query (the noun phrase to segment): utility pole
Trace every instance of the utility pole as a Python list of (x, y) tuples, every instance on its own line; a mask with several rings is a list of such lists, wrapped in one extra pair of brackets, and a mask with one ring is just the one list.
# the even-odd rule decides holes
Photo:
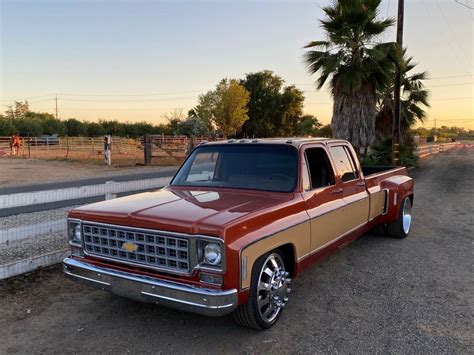
[[(401, 137), (400, 126), (400, 113), (401, 109), (400, 104), (401, 76), (401, 70), (400, 65), (397, 64), (396, 68), (396, 72), (394, 92), (394, 112), (392, 126), (392, 165), (398, 165), (399, 158), (398, 154)], [(397, 34), (396, 39), (397, 46), (401, 56), (402, 55), (403, 35), (404, 12), (404, 0), (398, 0)]]
[(55, 116), (57, 120), (58, 118), (58, 98), (56, 94), (55, 101)]

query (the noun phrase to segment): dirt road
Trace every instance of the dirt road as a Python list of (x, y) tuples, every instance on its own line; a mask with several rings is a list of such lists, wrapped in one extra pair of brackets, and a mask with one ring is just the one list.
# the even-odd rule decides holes
[(146, 304), (142, 304), (81, 286), (66, 280), (57, 268), (28, 277), (0, 284), (0, 352), (41, 352), (86, 353), (94, 352), (133, 353), (346, 353), (471, 353), (474, 345), (474, 289), (472, 252), (474, 231), (474, 150), (449, 151), (422, 163), (422, 167), (412, 171), (416, 184), (413, 231), (405, 241), (372, 235), (367, 235), (309, 270), (294, 282), (292, 297), (278, 324), (269, 331), (259, 332), (238, 327), (230, 316), (217, 319), (207, 318)]

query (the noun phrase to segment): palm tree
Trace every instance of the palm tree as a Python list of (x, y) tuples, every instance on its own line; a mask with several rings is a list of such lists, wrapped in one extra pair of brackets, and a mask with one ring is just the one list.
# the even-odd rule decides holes
[[(423, 83), (428, 77), (427, 72), (410, 73), (416, 66), (412, 57), (406, 57), (406, 48), (403, 51), (403, 59), (401, 89), (402, 93), (400, 103), (401, 107), (400, 114), (400, 126), (402, 142), (409, 144), (408, 140), (410, 136), (409, 129), (418, 121), (422, 122), (426, 116), (425, 108), (430, 106), (428, 100), (429, 94)], [(385, 90), (380, 93), (378, 100), (379, 111), (376, 117), (376, 132), (380, 135), (382, 139), (391, 136), (394, 99), (393, 94), (394, 84), (393, 80), (391, 85), (387, 86)]]
[(337, 0), (332, 5), (322, 8), (327, 17), (320, 21), (323, 29), (327, 32), (327, 41), (312, 41), (304, 47), (313, 49), (304, 53), (304, 59), (311, 74), (319, 74), (316, 84), (317, 89), (321, 89), (328, 80), (334, 102), (333, 107), (332, 125), (334, 137), (349, 140), (357, 151), (362, 147), (366, 147), (374, 141), (375, 135), (375, 120), (377, 100), (377, 92), (385, 89), (394, 75), (395, 64), (397, 60), (395, 43), (376, 43), (377, 38), (389, 27), (394, 23), (394, 19), (378, 19), (378, 10), (381, 0)]

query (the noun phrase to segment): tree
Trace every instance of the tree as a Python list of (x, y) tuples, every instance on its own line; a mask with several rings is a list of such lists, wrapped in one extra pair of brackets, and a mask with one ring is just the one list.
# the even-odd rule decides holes
[(247, 74), (245, 79), (241, 80), (241, 84), (250, 92), (250, 99), (248, 105), (248, 110), (249, 120), (244, 124), (243, 131), (243, 135), (251, 137), (291, 136), (296, 134), (299, 120), (302, 114), (304, 98), (303, 93), (293, 86), (284, 87), (284, 80), (269, 70), (266, 70), (255, 73), (251, 73)]
[(0, 136), (9, 136), (13, 135), (16, 131), (17, 130), (11, 119), (7, 117), (0, 115)]
[(375, 133), (375, 121), (377, 98), (377, 92), (385, 89), (394, 75), (394, 65), (397, 61), (396, 47), (394, 43), (375, 43), (380, 35), (394, 23), (393, 19), (377, 19), (378, 11), (381, 0), (337, 0), (331, 5), (323, 8), (326, 18), (320, 22), (328, 37), (326, 41), (315, 41), (308, 43), (304, 48), (312, 48), (304, 54), (304, 59), (311, 74), (318, 74), (316, 85), (317, 89), (321, 89), (330, 78), (329, 84), (334, 101), (333, 108), (332, 126), (334, 137), (349, 140), (357, 151), (362, 147), (366, 147), (374, 141)]
[[(401, 107), (400, 114), (400, 126), (402, 142), (406, 142), (410, 135), (410, 127), (417, 122), (422, 122), (426, 116), (425, 107), (429, 107), (428, 98), (429, 94), (422, 82), (427, 79), (427, 72), (421, 72), (410, 74), (409, 72), (413, 70), (416, 66), (412, 61), (413, 57), (406, 57), (406, 49), (403, 52), (403, 60), (404, 64), (402, 67), (401, 93), (402, 92), (400, 103)], [(394, 80), (380, 94), (378, 99), (379, 103), (379, 111), (376, 117), (376, 130), (382, 138), (386, 138), (392, 134), (392, 126), (394, 103), (393, 93), (394, 89)]]
[(329, 124), (322, 126), (319, 130), (318, 128), (317, 135), (319, 137), (331, 138), (333, 137), (332, 128), (331, 124)]
[(179, 133), (185, 135), (189, 137), (194, 136), (198, 136), (205, 135), (207, 132), (207, 128), (199, 117), (194, 116), (190, 116), (185, 120), (180, 122), (178, 129)]
[(90, 137), (96, 137), (105, 135), (107, 133), (106, 131), (100, 123), (94, 122), (88, 122), (87, 125), (87, 136)]
[(29, 111), (29, 104), (27, 100), (23, 101), (15, 101), (13, 105), (8, 106), (8, 110), (6, 111), (5, 112), (5, 116), (12, 119), (19, 118), (23, 118)]
[(65, 121), (64, 122), (66, 130), (66, 134), (71, 137), (75, 137), (82, 136), (86, 134), (87, 130), (86, 124), (74, 118), (70, 118)]
[(213, 90), (201, 95), (198, 98), (198, 105), (189, 112), (189, 116), (192, 116), (200, 118), (206, 128), (207, 133), (213, 132), (214, 128), (212, 124), (214, 120), (213, 111), (216, 106), (218, 99), (219, 99), (216, 90)]
[(300, 118), (300, 119), (298, 123), (297, 132), (296, 130), (296, 135), (301, 136), (318, 136), (318, 132), (322, 125), (315, 116), (311, 115), (305, 115)]
[(238, 130), (240, 130), (245, 121), (247, 121), (249, 117), (247, 114), (248, 110), (247, 105), (249, 101), (249, 93), (243, 86), (233, 79), (224, 79), (217, 85), (215, 95), (218, 97), (214, 107), (212, 119), (216, 125), (225, 137), (236, 134)]
[(183, 109), (181, 108), (176, 108), (167, 113), (162, 115), (162, 118), (166, 120), (168, 128), (169, 128), (170, 134), (174, 135), (178, 135), (179, 133), (179, 126), (181, 122), (184, 118)]

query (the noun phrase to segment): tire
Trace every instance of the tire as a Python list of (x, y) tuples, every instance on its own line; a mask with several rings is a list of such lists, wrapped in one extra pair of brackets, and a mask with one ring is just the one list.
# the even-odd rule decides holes
[(387, 223), (386, 228), (387, 234), (393, 237), (397, 238), (402, 239), (407, 237), (410, 231), (412, 220), (412, 213), (411, 215), (412, 206), (410, 197), (405, 197), (402, 201), (401, 207), (399, 213), (397, 220)]
[[(265, 254), (258, 259), (253, 266), (248, 300), (245, 304), (239, 305), (233, 314), (237, 323), (245, 327), (261, 330), (267, 329), (271, 327), (276, 323), (280, 316), (284, 307), (288, 301), (288, 297), (290, 290), (288, 286), (291, 281), (285, 263), (283, 254), (278, 249)], [(263, 287), (264, 284), (269, 287)]]

